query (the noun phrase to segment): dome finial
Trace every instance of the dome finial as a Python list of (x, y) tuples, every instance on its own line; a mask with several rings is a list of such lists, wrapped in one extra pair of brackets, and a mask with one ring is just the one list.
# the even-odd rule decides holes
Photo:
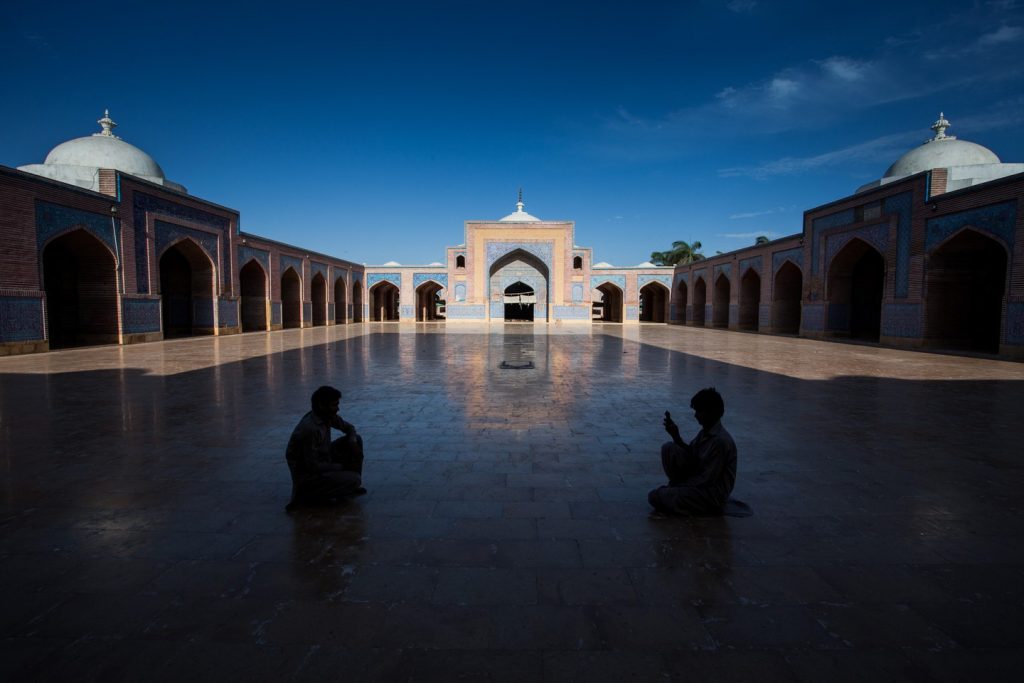
[(109, 117), (109, 110), (105, 108), (104, 116), (96, 122), (101, 125), (101, 132), (92, 134), (95, 136), (102, 136), (116, 138), (118, 137), (112, 134), (112, 130), (119, 125)]
[(952, 140), (957, 138), (954, 136), (947, 136), (945, 130), (951, 126), (951, 123), (944, 117), (944, 113), (940, 112), (939, 119), (930, 127), (936, 133), (934, 137), (927, 141), (928, 142), (940, 140)]
[(522, 198), (522, 188), (520, 187), (518, 191), (518, 198), (516, 206), (517, 208), (517, 213), (523, 213), (524, 205)]

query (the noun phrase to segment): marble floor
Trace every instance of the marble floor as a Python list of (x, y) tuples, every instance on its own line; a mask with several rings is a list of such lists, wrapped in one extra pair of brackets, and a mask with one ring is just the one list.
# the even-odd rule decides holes
[[(129, 680), (690, 681), (1017, 680), (1024, 667), (1024, 364), (742, 333), (661, 326), (377, 324), (0, 357), (0, 680)], [(687, 403), (697, 389), (714, 384), (727, 400), (725, 422), (740, 448), (736, 496), (755, 509), (751, 518), (660, 519), (650, 516), (645, 493), (660, 482), (661, 413), (670, 409), (689, 436), (697, 430)], [(341, 507), (284, 512), (290, 488), (283, 452), (288, 436), (321, 382), (343, 389), (342, 415), (358, 426), (366, 444), (365, 495)], [(500, 369), (502, 361), (533, 361), (532, 369)]]

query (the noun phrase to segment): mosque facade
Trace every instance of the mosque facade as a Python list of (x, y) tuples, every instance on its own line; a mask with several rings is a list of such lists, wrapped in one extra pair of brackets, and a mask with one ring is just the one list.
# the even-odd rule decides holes
[(154, 159), (112, 133), (116, 124), (105, 114), (99, 133), (58, 144), (42, 163), (0, 170), (0, 356), (84, 345), (146, 342), (187, 335), (216, 335), (375, 321), (457, 323), (465, 321), (585, 324), (662, 323), (821, 338), (846, 338), (910, 348), (930, 348), (1024, 357), (1024, 164), (1006, 164), (984, 147), (945, 134), (950, 124), (942, 115), (933, 126), (934, 136), (896, 161), (882, 177), (842, 199), (805, 211), (799, 234), (672, 268), (645, 263), (627, 269), (593, 261), (591, 248), (578, 246), (572, 220), (542, 220), (526, 212), (521, 194), (515, 211), (499, 220), (467, 220), (461, 244), (447, 248), (444, 263), (366, 266), (239, 230), (239, 212), (188, 194), (184, 186), (168, 180)]

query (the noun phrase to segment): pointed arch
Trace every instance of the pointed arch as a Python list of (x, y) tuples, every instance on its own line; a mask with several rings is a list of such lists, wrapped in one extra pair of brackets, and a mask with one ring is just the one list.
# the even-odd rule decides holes
[(831, 333), (869, 341), (879, 341), (881, 324), (881, 308), (884, 291), (885, 268), (883, 256), (875, 246), (856, 236), (845, 244), (829, 263), (826, 288), (828, 328)]
[(158, 262), (163, 330), (164, 338), (210, 334), (215, 332), (214, 308), (216, 275), (214, 261), (206, 250), (190, 237), (183, 237), (167, 245), (160, 256)]
[(754, 331), (759, 330), (760, 303), (761, 297), (761, 278), (757, 270), (751, 267), (746, 269), (740, 277), (739, 306), (737, 325), (739, 329)]
[(775, 273), (772, 291), (772, 331), (776, 333), (789, 334), (798, 334), (800, 329), (803, 281), (802, 271), (791, 259), (786, 259)]
[(550, 280), (549, 270), (543, 259), (523, 248), (517, 247), (504, 254), (493, 262), (488, 271), (488, 291), (487, 298), (490, 303), (490, 319), (502, 319), (506, 310), (505, 301), (506, 291), (513, 283), (520, 282), (532, 289), (535, 303), (531, 304), (533, 312), (533, 319), (546, 321), (548, 317), (549, 284)]
[(256, 331), (264, 331), (268, 329), (267, 304), (268, 304), (269, 276), (258, 259), (252, 257), (241, 269), (239, 273), (240, 291), (241, 323), (243, 332)]
[(288, 266), (284, 271), (281, 276), (282, 324), (284, 328), (302, 328), (302, 283), (300, 275), (293, 266)]
[(89, 231), (79, 228), (60, 234), (47, 242), (42, 251), (43, 286), (46, 299), (46, 321), (47, 337), (51, 349), (94, 344), (117, 343), (119, 339), (117, 303), (117, 276), (116, 259), (110, 248)]
[(594, 306), (599, 312), (599, 320), (603, 322), (618, 323), (623, 323), (624, 297), (622, 289), (610, 281), (605, 281), (594, 288), (599, 296), (593, 296)]
[(663, 283), (652, 281), (640, 288), (638, 295), (639, 303), (639, 321), (646, 322), (665, 323), (668, 319), (668, 307), (670, 290)]
[(935, 247), (927, 256), (925, 279), (925, 342), (930, 347), (998, 353), (1002, 334), (1002, 318), (1007, 289), (1007, 272), (1010, 259), (1005, 245), (990, 235), (969, 227), (955, 233)]
[(694, 282), (694, 288), (692, 310), (692, 325), (702, 327), (706, 326), (707, 292), (707, 285), (703, 276), (698, 276)]
[(442, 284), (431, 278), (421, 283), (416, 290), (416, 320), (421, 322), (425, 321), (444, 320), (445, 316), (440, 312), (443, 305), (440, 295), (444, 288)]
[(343, 274), (335, 280), (334, 287), (335, 315), (335, 324), (344, 324), (348, 322), (347, 300), (345, 275)]
[(685, 280), (680, 279), (676, 288), (676, 299), (675, 303), (676, 311), (676, 318), (680, 324), (687, 324), (688, 287)]
[(387, 280), (375, 283), (368, 291), (371, 303), (371, 321), (399, 321), (399, 307), (400, 293), (399, 288)]
[(714, 285), (712, 304), (712, 327), (727, 328), (729, 325), (729, 309), (731, 297), (731, 282), (728, 276), (723, 271), (716, 279)]
[(364, 321), (363, 298), (363, 288), (361, 280), (356, 279), (352, 285), (352, 302), (353, 310), (352, 319), (353, 323), (360, 323)]
[(312, 306), (312, 326), (323, 326), (327, 324), (327, 286), (326, 279), (322, 273), (316, 271), (311, 280), (311, 286), (310, 290)]

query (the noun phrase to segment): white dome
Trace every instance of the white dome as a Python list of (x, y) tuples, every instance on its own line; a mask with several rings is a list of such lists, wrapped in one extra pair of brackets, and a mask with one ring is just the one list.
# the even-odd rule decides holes
[(518, 200), (516, 206), (516, 211), (500, 219), (499, 222), (539, 222), (541, 219), (535, 217), (524, 211), (524, 204), (522, 200), (522, 191), (520, 187)]
[(945, 168), (983, 164), (997, 164), (1001, 162), (996, 154), (982, 145), (950, 137), (929, 140), (929, 141), (903, 155), (886, 171), (883, 177), (902, 177), (937, 168)]
[(935, 136), (920, 146), (906, 153), (890, 166), (882, 178), (899, 178), (938, 168), (948, 168), (986, 164), (997, 164), (1001, 163), (997, 155), (990, 150), (978, 144), (958, 139), (954, 136), (947, 136), (945, 132), (951, 125), (940, 112), (939, 119), (930, 127), (936, 132)]
[(114, 169), (132, 175), (148, 178), (165, 178), (164, 172), (153, 158), (138, 148), (116, 137), (98, 134), (69, 140), (52, 149), (44, 161), (44, 165), (62, 165)]

